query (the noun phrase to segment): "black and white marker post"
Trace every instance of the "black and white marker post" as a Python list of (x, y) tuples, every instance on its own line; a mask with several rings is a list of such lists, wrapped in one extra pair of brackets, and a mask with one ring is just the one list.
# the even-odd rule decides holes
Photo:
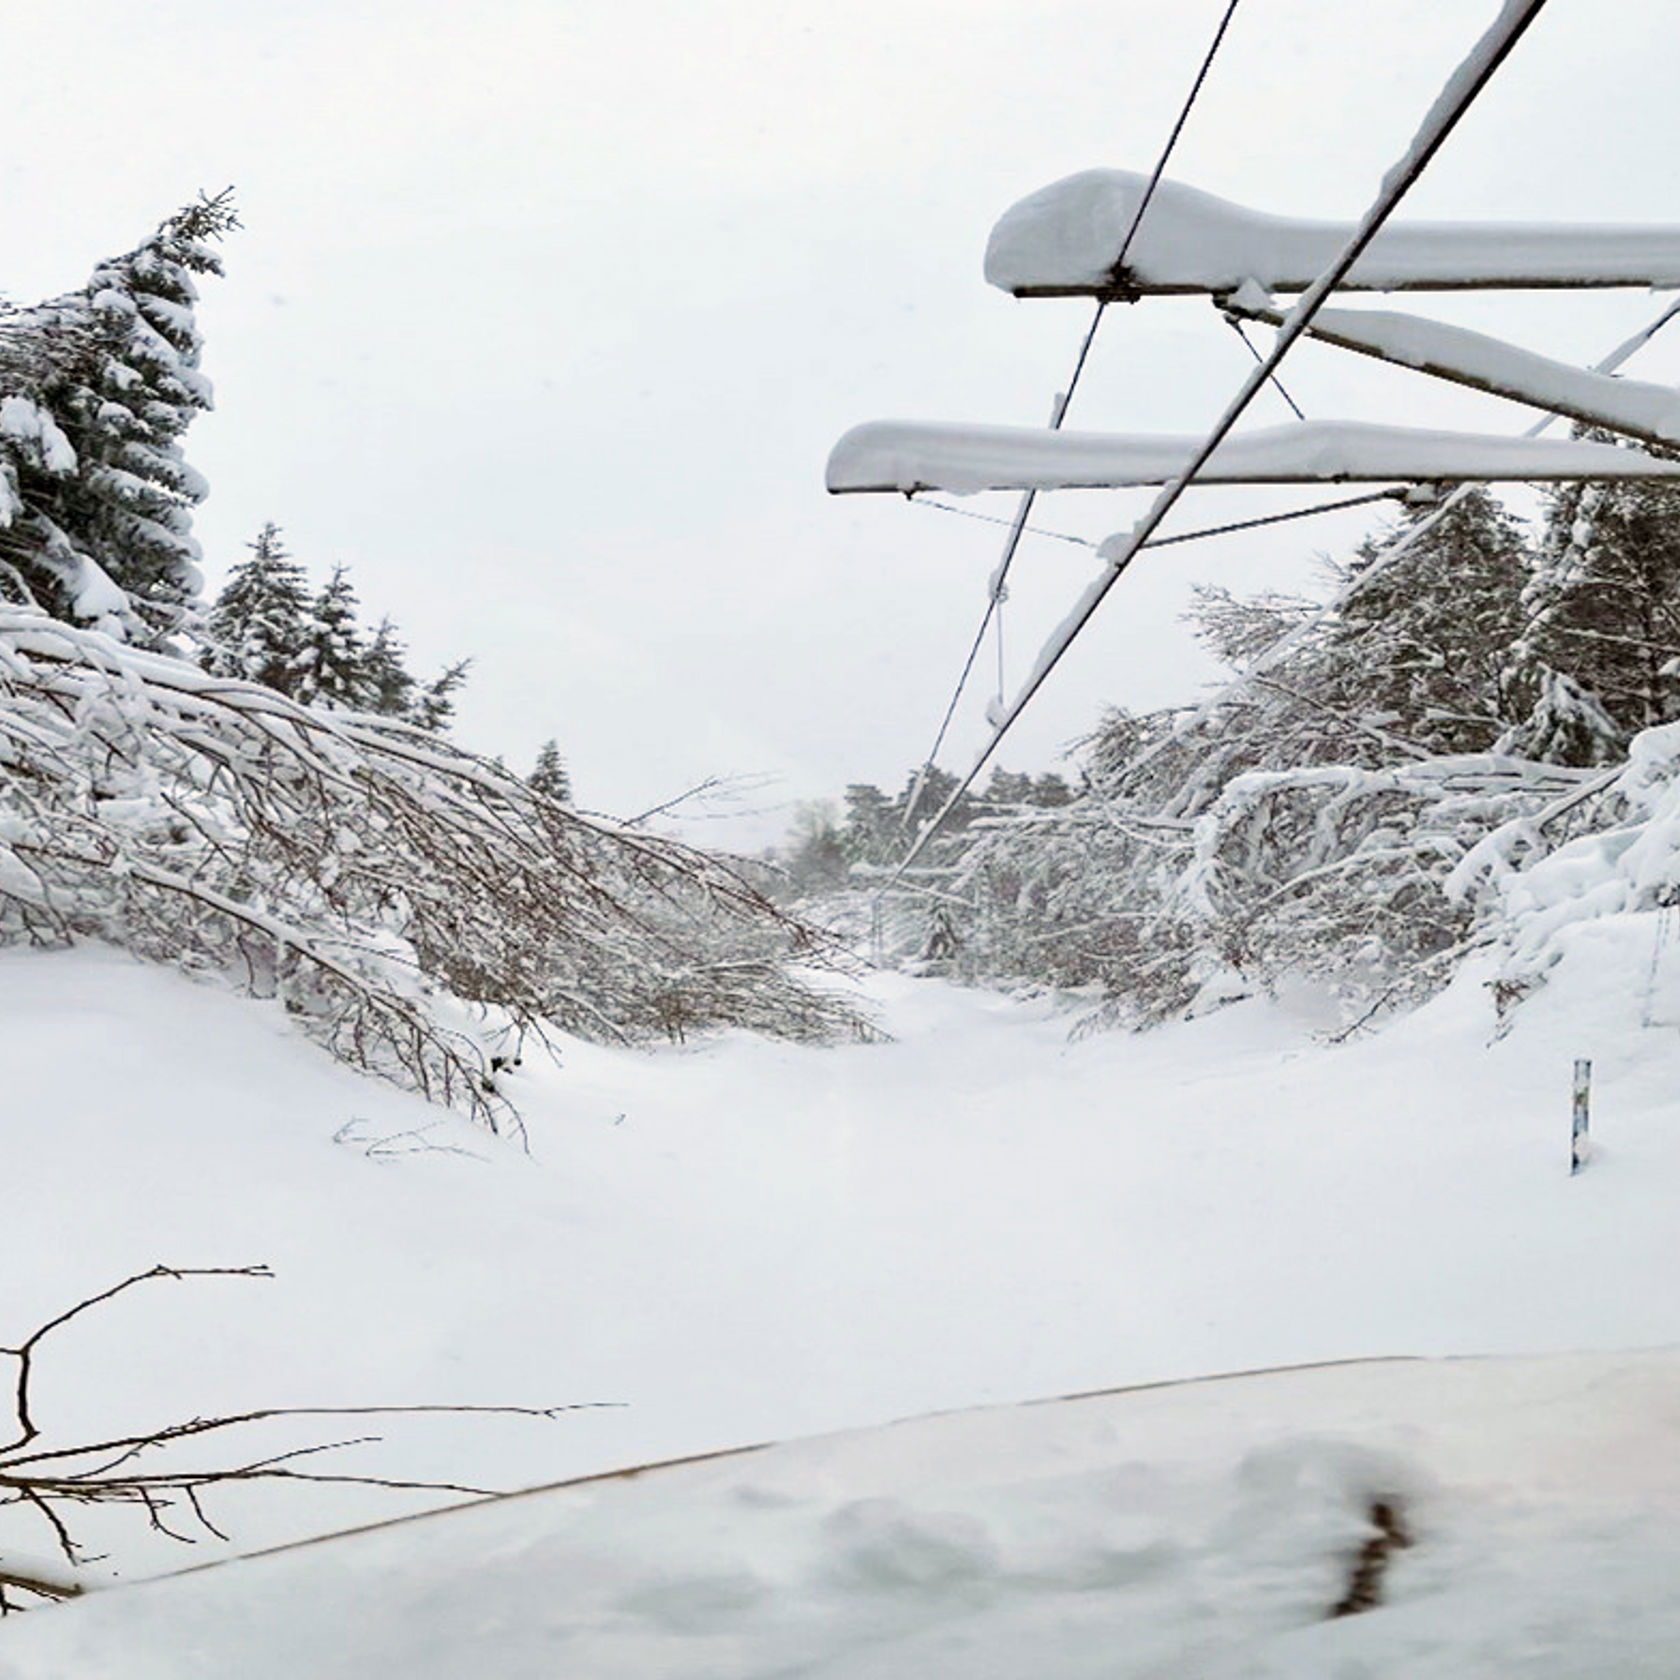
[(1574, 1063), (1573, 1086), (1573, 1107), (1571, 1153), (1571, 1177), (1580, 1172), (1588, 1159), (1589, 1145), (1588, 1140), (1589, 1104), (1592, 1062), (1588, 1059), (1576, 1059)]

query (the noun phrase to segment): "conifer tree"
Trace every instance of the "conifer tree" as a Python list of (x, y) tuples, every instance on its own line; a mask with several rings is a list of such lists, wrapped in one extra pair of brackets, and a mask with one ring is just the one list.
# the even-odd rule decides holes
[(415, 680), (404, 664), (405, 649), (389, 616), (382, 618), (363, 656), (362, 671), (363, 707), (380, 715), (404, 717), (409, 716), (414, 703)]
[(1029, 772), (1011, 773), (999, 765), (993, 771), (983, 797), (986, 804), (1004, 806), (1030, 804), (1033, 799), (1033, 778)]
[(463, 659), (449, 666), (435, 679), (421, 690), (409, 713), (409, 720), (424, 729), (439, 732), (447, 730), (454, 717), (454, 695), (464, 683), (471, 664), (471, 659)]
[(528, 785), (534, 790), (562, 804), (570, 804), (572, 796), (569, 774), (556, 740), (551, 738), (541, 746), (532, 772), (527, 778)]
[(297, 697), (302, 701), (335, 709), (363, 710), (366, 699), (365, 669), (367, 652), (357, 628), (357, 599), (344, 565), (338, 565), (312, 604), (300, 658)]
[(845, 816), (840, 832), (842, 846), (849, 862), (880, 866), (896, 862), (903, 854), (907, 843), (892, 801), (875, 784), (850, 784), (844, 794)]
[[(921, 823), (930, 822), (943, 808), (959, 785), (959, 778), (930, 763), (922, 772), (913, 771), (908, 774), (904, 788), (895, 802), (895, 814), (900, 824), (913, 834)], [(956, 804), (944, 824), (943, 833), (952, 834), (966, 827), (975, 815), (972, 799), (966, 793)]]
[(1045, 772), (1031, 783), (1030, 802), (1036, 806), (1054, 808), (1070, 804), (1074, 795), (1065, 778), (1057, 772)]
[(1632, 733), (1680, 717), (1680, 495), (1661, 483), (1564, 485), (1551, 497), (1546, 544), (1523, 597), (1526, 625), (1512, 657), (1510, 682), (1533, 709), (1511, 738), (1516, 751), (1573, 765), (1607, 762), (1619, 756)]
[(309, 604), (304, 569), (282, 546), (279, 527), (270, 521), (249, 546), (252, 557), (234, 568), (208, 616), (207, 629), (211, 645), (201, 662), (214, 674), (259, 683), (291, 695), (299, 686)]
[(211, 386), (199, 369), (201, 340), (194, 317), (195, 275), (222, 272), (210, 243), (238, 225), (228, 193), (178, 211), (135, 250), (100, 265), (84, 289), (5, 320), (0, 365), (0, 524), (15, 583), (56, 616), (83, 620), (129, 640), (159, 643), (184, 624), (202, 588), (198, 546), (191, 533), (191, 510), (206, 494), (205, 481), (185, 460), (180, 441), (194, 418), (211, 407)]
[[(1522, 625), (1521, 596), (1531, 562), (1518, 522), (1486, 491), (1477, 487), (1458, 499), (1400, 561), (1351, 595), (1323, 646), (1336, 704), (1358, 711), (1432, 754), (1486, 751), (1516, 716), (1507, 676), (1511, 651)], [(1348, 570), (1357, 577), (1382, 546), (1373, 540), (1362, 545)], [(1428, 509), (1407, 510), (1411, 523), (1424, 518)]]
[[(1199, 589), (1191, 615), (1199, 632), (1226, 663), (1241, 670), (1294, 634), (1293, 650), (1249, 681), (1240, 701), (1194, 749), (1195, 771), (1178, 785), (1196, 792), (1174, 806), (1175, 815), (1195, 815), (1236, 773), (1336, 764), (1372, 767), (1442, 754), (1488, 752), (1523, 714), (1524, 704), (1508, 672), (1522, 623), (1522, 593), (1531, 563), (1520, 527), (1493, 497), (1478, 489), (1458, 501), (1393, 563), (1358, 583), (1380, 551), (1406, 535), (1407, 525), (1360, 546), (1349, 563), (1331, 570), (1335, 583), (1358, 582), (1336, 615), (1324, 618), (1315, 603), (1271, 594), (1240, 601), (1221, 589)], [(1097, 740), (1096, 764), (1125, 762), (1128, 752)], [(1428, 509), (1407, 510), (1408, 525), (1424, 519)], [(1122, 742), (1136, 725), (1131, 719), (1121, 729)]]

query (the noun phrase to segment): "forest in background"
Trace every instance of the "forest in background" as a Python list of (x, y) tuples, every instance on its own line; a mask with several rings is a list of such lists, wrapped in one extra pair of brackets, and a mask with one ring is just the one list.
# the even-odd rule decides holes
[[(1399, 525), (1330, 569), (1326, 601), (1201, 591), (1194, 625), (1235, 677), (1202, 703), (1099, 721), (1071, 773), (1004, 771), (954, 805), (908, 871), (904, 855), (958, 781), (928, 764), (894, 794), (859, 782), (837, 804), (806, 804), (771, 866), (725, 859), (574, 808), (565, 760), (551, 740), (528, 777), (450, 743), (444, 734), (467, 661), (416, 678), (390, 616), (368, 633), (342, 566), (316, 591), (271, 522), (208, 602), (190, 513), (208, 491), (182, 441), (211, 400), (193, 304), (237, 218), (225, 194), (187, 207), (72, 294), (0, 315), (0, 802), (0, 937), (47, 944), (95, 936), (280, 997), (311, 1033), (353, 1061), (495, 1118), (503, 1105), (495, 1073), (547, 1027), (633, 1041), (732, 1024), (813, 1037), (870, 1030), (850, 1007), (787, 964), (842, 963), (864, 937), (875, 960), (922, 962), (967, 982), (1048, 985), (1096, 1002), (1087, 1020), (1141, 1026), (1304, 978), (1326, 984), (1349, 1028), (1429, 996), (1479, 944), (1511, 944), (1501, 1003), (1521, 998), (1552, 960), (1551, 934), (1577, 914), (1668, 905), (1672, 867), (1628, 846), (1666, 810), (1670, 725), (1680, 714), (1680, 499), (1660, 482), (1572, 485), (1553, 492), (1532, 535), (1487, 491), (1413, 492)], [(1596, 843), (1588, 888), (1557, 887), (1537, 923), (1533, 867), (1546, 853)]]
[[(1096, 1001), (1089, 1021), (1142, 1026), (1307, 978), (1331, 989), (1346, 1026), (1372, 1021), (1439, 990), (1469, 949), (1504, 938), (1513, 948), (1498, 1000), (1506, 1006), (1538, 982), (1556, 949), (1530, 916), (1520, 937), (1503, 913), (1537, 908), (1510, 895), (1518, 869), (1580, 840), (1592, 857), (1578, 912), (1664, 907), (1672, 900), (1674, 867), (1646, 858), (1637, 882), (1618, 873), (1626, 847), (1663, 806), (1672, 722), (1680, 716), (1680, 493), (1659, 483), (1584, 484), (1548, 491), (1542, 525), (1532, 534), (1487, 490), (1471, 487), (1412, 504), (1394, 527), (1329, 568), (1325, 600), (1199, 590), (1192, 621), (1234, 677), (1204, 702), (1140, 715), (1113, 710), (1079, 746), (1076, 786), (995, 772), (984, 798), (965, 802), (902, 875), (894, 867), (958, 781), (934, 770), (917, 811), (870, 788), (848, 789), (845, 820), (793, 838), (793, 873), (819, 891), (852, 890), (828, 912), (902, 957), (967, 980), (1055, 986)], [(1548, 900), (1547, 913), (1561, 925), (1572, 913)]]

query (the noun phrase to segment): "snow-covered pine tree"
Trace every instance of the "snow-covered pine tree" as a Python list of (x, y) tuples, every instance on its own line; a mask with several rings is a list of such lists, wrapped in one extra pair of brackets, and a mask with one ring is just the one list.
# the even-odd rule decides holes
[(251, 557), (234, 568), (209, 613), (206, 628), (211, 643), (201, 662), (212, 674), (261, 683), (284, 693), (295, 694), (300, 683), (300, 661), (306, 642), (309, 599), (304, 568), (283, 548), (279, 526), (269, 521), (250, 545)]
[(297, 697), (305, 703), (341, 710), (366, 710), (367, 688), (365, 679), (367, 651), (357, 627), (357, 598), (345, 567), (338, 565), (311, 605), (298, 665)]
[(424, 729), (436, 732), (446, 731), (454, 718), (454, 695), (464, 683), (472, 662), (470, 658), (452, 663), (436, 678), (421, 689), (409, 712), (409, 720)]
[(184, 624), (202, 588), (198, 546), (191, 533), (191, 510), (206, 494), (205, 481), (185, 460), (180, 441), (194, 418), (211, 407), (211, 386), (200, 370), (201, 339), (194, 319), (195, 275), (222, 272), (211, 243), (237, 225), (229, 193), (183, 208), (133, 251), (101, 264), (83, 290), (8, 317), (0, 326), (7, 347), (0, 354), (0, 527), (14, 587), (58, 617), (86, 622), (133, 642), (161, 643)]
[(415, 680), (404, 663), (406, 650), (391, 619), (387, 616), (381, 619), (363, 657), (362, 666), (363, 707), (381, 716), (408, 717), (414, 702)]
[[(1458, 498), (1397, 564), (1382, 571), (1348, 598), (1324, 646), (1324, 657), (1337, 667), (1330, 682), (1336, 703), (1433, 754), (1486, 751), (1516, 716), (1506, 682), (1511, 650), (1522, 626), (1521, 594), (1530, 569), (1529, 553), (1519, 524), (1493, 496), (1478, 486)], [(1347, 572), (1356, 577), (1379, 553), (1383, 538), (1362, 544)], [(1408, 523), (1417, 524), (1430, 509), (1408, 510)]]
[(551, 738), (540, 747), (533, 771), (526, 779), (529, 786), (535, 791), (562, 804), (571, 804), (572, 796), (569, 774), (555, 739)]
[(1546, 543), (1523, 596), (1526, 623), (1512, 655), (1509, 684), (1524, 701), (1529, 715), (1507, 740), (1508, 749), (1554, 762), (1583, 765), (1614, 762), (1633, 733), (1680, 717), (1680, 495), (1660, 483), (1564, 485), (1551, 496)]

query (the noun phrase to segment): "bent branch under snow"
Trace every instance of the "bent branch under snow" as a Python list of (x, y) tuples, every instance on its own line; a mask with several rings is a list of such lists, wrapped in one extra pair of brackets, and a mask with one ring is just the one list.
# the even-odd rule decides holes
[(515, 1118), (495, 1078), (513, 1040), (551, 1027), (634, 1041), (729, 1025), (808, 1039), (870, 1031), (843, 999), (798, 980), (785, 963), (825, 959), (823, 938), (786, 917), (720, 859), (552, 801), (494, 763), (396, 720), (310, 709), (260, 686), (210, 677), (195, 667), (56, 622), (32, 608), (0, 608), (0, 942), (60, 943), (96, 936), (161, 961), (237, 975), (257, 994), (279, 998), (306, 1030), (351, 1063), (470, 1110), (491, 1127)]

